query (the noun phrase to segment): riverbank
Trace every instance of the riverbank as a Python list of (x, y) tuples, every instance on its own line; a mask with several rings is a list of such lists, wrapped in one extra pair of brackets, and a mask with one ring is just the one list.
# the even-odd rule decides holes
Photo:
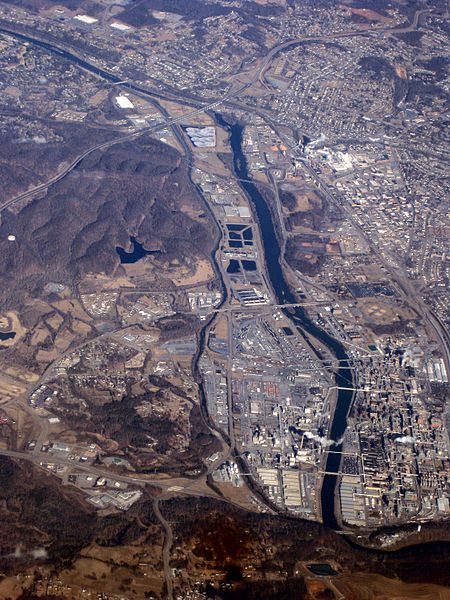
[[(215, 118), (218, 124), (228, 130), (233, 157), (233, 170), (249, 200), (260, 228), (260, 233), (265, 255), (267, 273), (278, 304), (296, 304), (298, 300), (283, 271), (281, 250), (271, 210), (263, 196), (249, 174), (245, 157), (242, 151), (242, 142), (243, 126), (238, 123), (230, 124), (216, 113)], [(336, 373), (335, 383), (339, 390), (329, 435), (331, 439), (338, 440), (343, 436), (347, 425), (347, 418), (353, 399), (353, 392), (347, 388), (353, 388), (353, 371), (348, 367), (349, 358), (343, 345), (312, 322), (302, 307), (294, 307), (284, 311), (303, 335), (307, 334), (325, 345), (338, 361), (339, 367)], [(336, 476), (334, 474), (339, 472), (341, 457), (339, 453), (342, 447), (339, 443), (335, 448), (336, 452), (328, 454), (325, 469), (327, 473), (333, 473), (324, 477), (321, 495), (322, 518), (324, 525), (339, 530), (339, 525), (335, 513)]]
[[(252, 181), (242, 149), (242, 141), (243, 125), (227, 123), (220, 115), (216, 115), (217, 123), (229, 130), (231, 147), (233, 154), (233, 164), (234, 172), (249, 199), (260, 228), (260, 233), (265, 255), (268, 277), (278, 303), (294, 303), (298, 302), (290, 282), (283, 269), (283, 259), (273, 219), (273, 214), (258, 187)], [(292, 320), (304, 337), (312, 338), (321, 345), (325, 346), (336, 359), (339, 366), (335, 374), (335, 384), (338, 389), (329, 435), (329, 439), (340, 440), (343, 436), (347, 427), (347, 419), (353, 402), (354, 374), (350, 364), (350, 358), (343, 344), (313, 323), (301, 306), (284, 310), (285, 314)], [(337, 489), (340, 479), (339, 475), (341, 460), (342, 443), (333, 446), (333, 453), (328, 453), (325, 468), (326, 473), (324, 477), (321, 493), (322, 521), (324, 525), (341, 532), (340, 505)], [(353, 538), (351, 542), (375, 552), (385, 552), (386, 548), (357, 543)], [(409, 540), (404, 546), (416, 545), (418, 552), (423, 545), (429, 550), (427, 542), (418, 544)], [(399, 544), (388, 551), (399, 551), (403, 546)], [(446, 549), (449, 536), (444, 536), (443, 544)], [(430, 541), (431, 544), (440, 542)]]

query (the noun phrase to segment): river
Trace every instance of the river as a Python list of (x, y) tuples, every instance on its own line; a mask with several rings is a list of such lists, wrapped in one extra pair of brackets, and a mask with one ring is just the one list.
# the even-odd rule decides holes
[[(284, 276), (280, 263), (280, 248), (276, 234), (271, 212), (264, 198), (250, 179), (245, 158), (241, 148), (243, 128), (239, 125), (230, 126), (216, 113), (216, 118), (219, 123), (229, 129), (235, 173), (240, 179), (249, 180), (241, 182), (253, 206), (259, 222), (265, 254), (267, 271), (278, 303), (294, 303), (298, 301)], [(349, 367), (348, 356), (343, 345), (312, 322), (301, 307), (288, 309), (286, 312), (301, 331), (307, 332), (327, 346), (340, 362), (340, 366), (336, 374), (336, 385), (340, 387), (353, 387), (353, 373)], [(31, 43), (63, 58), (113, 83), (119, 82), (121, 78), (91, 64), (72, 53), (58, 48), (54, 45), (19, 33), (0, 28), (0, 32), (11, 35), (18, 39)], [(352, 402), (353, 392), (341, 389), (338, 393), (337, 401), (329, 434), (331, 439), (339, 440), (345, 432), (348, 412)], [(337, 477), (333, 475), (325, 475), (321, 493), (322, 515), (324, 524), (335, 529), (339, 529), (334, 504)], [(338, 473), (341, 460), (339, 452), (343, 448), (340, 444), (333, 447), (334, 453), (328, 453), (325, 470), (329, 473)], [(121, 86), (139, 92), (149, 93), (149, 91), (128, 82)]]
[[(215, 114), (216, 120), (230, 131), (230, 140), (233, 153), (233, 163), (236, 176), (243, 180), (241, 184), (245, 190), (252, 204), (259, 223), (268, 275), (278, 303), (296, 303), (298, 300), (285, 278), (280, 262), (281, 252), (271, 212), (266, 201), (256, 186), (252, 182), (242, 150), (242, 139), (243, 127), (238, 124), (231, 126), (219, 115)], [(353, 388), (353, 373), (349, 365), (349, 357), (343, 344), (313, 323), (302, 307), (290, 308), (285, 311), (301, 331), (306, 332), (322, 342), (334, 355), (339, 361), (339, 368), (335, 376), (336, 386), (344, 388)], [(347, 417), (353, 398), (353, 392), (346, 389), (339, 389), (336, 405), (329, 434), (330, 439), (339, 440), (343, 435), (347, 425)], [(337, 479), (336, 475), (325, 475), (321, 493), (322, 517), (325, 525), (334, 529), (340, 529), (335, 514), (335, 496)], [(342, 444), (338, 444), (332, 448), (336, 452), (327, 454), (326, 471), (330, 473), (337, 473), (340, 467), (341, 455), (336, 453), (342, 449)]]
[[(255, 185), (250, 181), (241, 183), (253, 205), (260, 225), (262, 241), (264, 246), (267, 269), (278, 302), (292, 303), (297, 301), (283, 274), (280, 263), (280, 248), (276, 235), (271, 213), (265, 200)], [(335, 377), (336, 385), (344, 387), (353, 387), (353, 372), (348, 366), (348, 356), (343, 345), (327, 333), (311, 322), (304, 310), (299, 308), (291, 308), (285, 311), (301, 330), (308, 332), (328, 347), (340, 362), (340, 367)], [(119, 82), (120, 78), (83, 60), (70, 52), (62, 50), (52, 44), (5, 29), (0, 28), (0, 33), (4, 33), (33, 44), (57, 55), (113, 83)], [(250, 180), (246, 162), (241, 149), (243, 128), (239, 125), (230, 126), (219, 114), (215, 115), (217, 122), (229, 130), (233, 156), (233, 162), (236, 175), (241, 179)], [(325, 525), (334, 529), (340, 529), (336, 519), (334, 502), (337, 478), (333, 475), (327, 475), (324, 479), (321, 495), (323, 521)], [(353, 398), (352, 392), (345, 390), (339, 390), (336, 409), (334, 413), (329, 437), (336, 440), (341, 438), (346, 429), (348, 412)], [(408, 556), (417, 553), (430, 553), (441, 554), (449, 549), (449, 541), (429, 542), (406, 547), (400, 550), (389, 552), (377, 549), (365, 549), (381, 556), (387, 555), (398, 557)], [(328, 454), (325, 471), (337, 474), (341, 463), (339, 454)], [(158, 91), (154, 93), (128, 81), (123, 87), (143, 93), (159, 97)], [(199, 346), (203, 348), (205, 331), (203, 328)], [(336, 445), (333, 450), (340, 451), (343, 445)], [(351, 545), (359, 546), (350, 540)]]
[(81, 58), (76, 54), (58, 47), (56, 44), (44, 41), (15, 31), (0, 27), (0, 34), (5, 34), (43, 49), (52, 54), (64, 59), (101, 78), (114, 84), (120, 83), (120, 89), (128, 89), (135, 92), (153, 97), (162, 98), (166, 97), (156, 89), (148, 89), (135, 84), (109, 72)]

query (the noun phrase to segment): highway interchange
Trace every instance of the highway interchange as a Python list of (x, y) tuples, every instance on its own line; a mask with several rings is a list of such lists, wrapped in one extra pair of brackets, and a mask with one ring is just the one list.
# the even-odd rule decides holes
[[(171, 93), (162, 94), (160, 90), (154, 91), (130, 82), (120, 83), (120, 79), (114, 83), (124, 88), (151, 98), (156, 102), (162, 97), (195, 108), (176, 118), (167, 117), (159, 123), (96, 145), (87, 149), (62, 170), (44, 182), (6, 201), (0, 208), (0, 213), (22, 202), (31, 200), (65, 177), (83, 161), (90, 154), (133, 139), (171, 127), (175, 130), (176, 126), (197, 115), (211, 111), (221, 106), (246, 110), (245, 104), (237, 99), (257, 81), (263, 82), (265, 73), (269, 68), (272, 61), (279, 53), (290, 47), (304, 42), (370, 34), (381, 35), (385, 32), (406, 32), (416, 29), (419, 17), (427, 10), (420, 10), (415, 13), (411, 26), (401, 28), (372, 31), (344, 32), (330, 36), (304, 36), (275, 46), (253, 67), (246, 71), (247, 82), (239, 85), (231, 85), (229, 91), (220, 99), (208, 103), (185, 95)], [(165, 574), (169, 600), (173, 597), (173, 585), (169, 561), (172, 542), (172, 532), (170, 526), (164, 518), (159, 507), (160, 500), (177, 495), (206, 496), (223, 500), (216, 491), (207, 486), (206, 479), (225, 459), (233, 454), (235, 442), (233, 436), (227, 449), (223, 443), (223, 449), (218, 458), (209, 464), (206, 472), (196, 479), (158, 475), (135, 476), (131, 474), (114, 474), (114, 479), (139, 486), (150, 485), (159, 490), (160, 496), (154, 502), (155, 513), (165, 531), (165, 539), (163, 553)], [(38, 418), (28, 404), (28, 391), (23, 397), (15, 401), (32, 417), (40, 432), (35, 449), (31, 452), (0, 449), (0, 455), (15, 459), (29, 461), (38, 467), (42, 463), (51, 462), (72, 469), (91, 472), (99, 476), (111, 477), (111, 471), (98, 466), (85, 465), (66, 459), (49, 458), (48, 454), (39, 450), (46, 439), (48, 428), (44, 419)], [(440, 337), (447, 354), (447, 364), (450, 364), (450, 357), (449, 353), (450, 341), (448, 333), (436, 317), (422, 301), (417, 307)], [(411, 284), (379, 254), (369, 238), (365, 236), (367, 242), (402, 290), (403, 295), (411, 299)], [(336, 203), (335, 197), (308, 164), (304, 161), (316, 183), (330, 201)], [(103, 71), (83, 58), (85, 67), (98, 77), (110, 82), (115, 76)], [(70, 55), (79, 60), (72, 49), (47, 43), (48, 52), (63, 53), (63, 58), (70, 61)], [(39, 37), (33, 38), (32, 32), (21, 33), (3, 28), (0, 32), (43, 45)], [(233, 307), (216, 308), (216, 312), (232, 313)], [(346, 207), (340, 203), (340, 207), (352, 222), (352, 215)], [(357, 223), (353, 222), (354, 226), (364, 235)], [(272, 182), (276, 192), (276, 183)], [(277, 132), (282, 137), (282, 131)]]

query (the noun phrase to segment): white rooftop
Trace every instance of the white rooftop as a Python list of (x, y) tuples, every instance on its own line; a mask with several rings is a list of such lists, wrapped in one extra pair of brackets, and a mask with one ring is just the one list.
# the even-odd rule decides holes
[(91, 17), (87, 15), (77, 15), (73, 18), (87, 24), (93, 24), (99, 21), (98, 20), (97, 18)]
[(130, 101), (128, 97), (124, 96), (117, 96), (115, 99), (120, 108), (134, 108), (134, 104)]
[(118, 22), (114, 22), (109, 25), (113, 28), (121, 31), (125, 31), (130, 30), (130, 27), (122, 23)]

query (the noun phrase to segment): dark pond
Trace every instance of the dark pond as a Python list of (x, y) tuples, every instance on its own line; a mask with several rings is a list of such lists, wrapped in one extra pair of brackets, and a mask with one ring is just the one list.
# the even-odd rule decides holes
[(133, 247), (132, 252), (127, 252), (122, 248), (117, 246), (116, 250), (120, 258), (120, 262), (123, 264), (130, 264), (135, 263), (145, 256), (148, 255), (160, 254), (159, 250), (155, 251), (151, 251), (147, 250), (134, 237), (130, 237)]
[(321, 576), (331, 576), (338, 575), (338, 572), (331, 567), (328, 563), (320, 563), (318, 564), (308, 564), (307, 567), (309, 571), (316, 575)]
[(240, 265), (238, 260), (232, 259), (231, 259), (229, 264), (227, 268), (227, 273), (231, 273), (229, 274), (235, 273), (239, 273), (240, 271)]
[(242, 265), (245, 271), (256, 271), (256, 262), (251, 260), (242, 260)]
[(0, 330), (0, 341), (5, 341), (11, 339), (12, 339), (16, 336), (16, 332), (12, 331), (8, 332), (1, 332)]

